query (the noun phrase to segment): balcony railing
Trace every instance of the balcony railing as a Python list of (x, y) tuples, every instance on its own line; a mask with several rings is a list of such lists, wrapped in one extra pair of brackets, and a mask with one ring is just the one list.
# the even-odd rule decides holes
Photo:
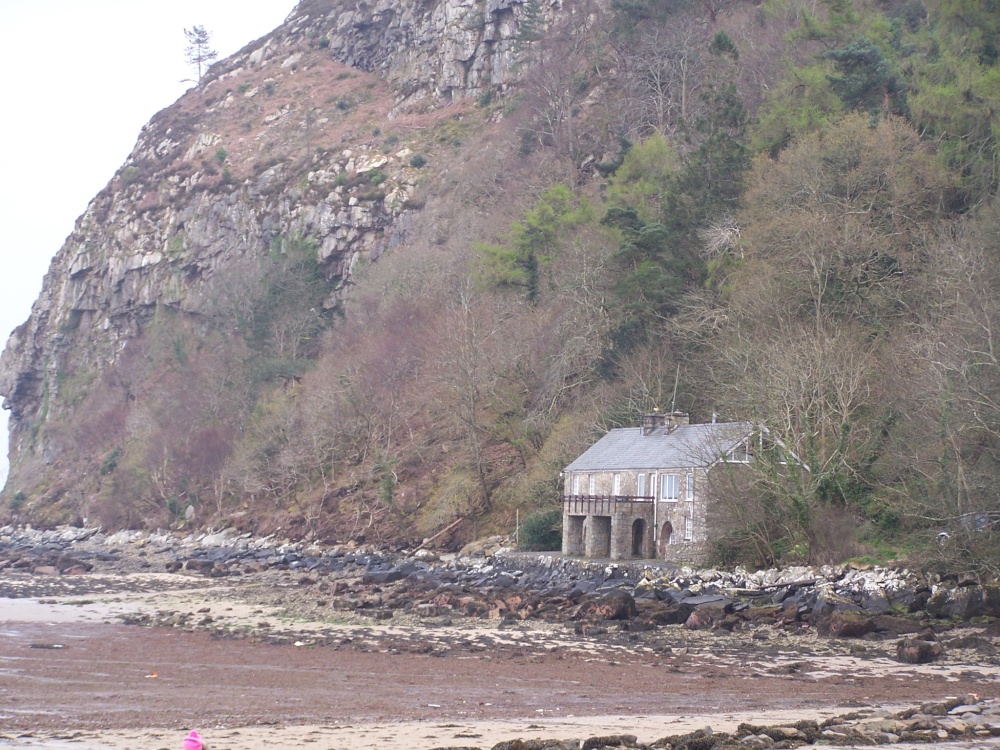
[(608, 512), (618, 503), (652, 503), (656, 499), (652, 496), (612, 495), (563, 495), (563, 501), (564, 509), (570, 513), (591, 515), (600, 514), (602, 510)]

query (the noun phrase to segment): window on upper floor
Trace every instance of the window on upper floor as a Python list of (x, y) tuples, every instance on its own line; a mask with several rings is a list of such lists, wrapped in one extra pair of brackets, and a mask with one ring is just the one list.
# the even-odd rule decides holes
[(573, 474), (573, 492), (572, 494), (576, 495), (580, 495), (580, 474)]
[(694, 473), (687, 473), (686, 478), (686, 499), (690, 501), (694, 499)]
[(661, 476), (661, 499), (669, 501), (677, 501), (679, 498), (679, 475), (675, 474), (665, 474)]
[(646, 496), (646, 473), (639, 473), (637, 477), (637, 494), (640, 498)]
[(746, 442), (742, 442), (733, 449), (728, 456), (727, 460), (736, 462), (747, 463), (749, 462), (750, 455), (748, 446)]
[(617, 497), (621, 494), (621, 475), (616, 472), (613, 476), (613, 495)]
[(595, 495), (596, 485), (596, 476), (593, 474), (589, 474), (589, 495)]

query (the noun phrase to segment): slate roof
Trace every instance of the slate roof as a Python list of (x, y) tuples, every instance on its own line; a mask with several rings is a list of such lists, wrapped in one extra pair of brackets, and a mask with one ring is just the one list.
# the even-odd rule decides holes
[(728, 453), (753, 431), (751, 422), (729, 422), (680, 425), (668, 433), (661, 427), (644, 437), (641, 427), (613, 429), (565, 468), (564, 471), (604, 471), (707, 467)]

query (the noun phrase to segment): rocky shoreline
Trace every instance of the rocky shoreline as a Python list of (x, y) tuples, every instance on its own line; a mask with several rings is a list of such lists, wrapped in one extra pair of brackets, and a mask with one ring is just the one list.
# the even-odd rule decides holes
[[(764, 627), (792, 635), (808, 631), (824, 636), (880, 642), (896, 639), (896, 658), (907, 663), (924, 663), (940, 658), (948, 644), (940, 635), (964, 624), (978, 624), (980, 632), (951, 639), (953, 647), (977, 650), (988, 663), (999, 663), (994, 639), (1000, 635), (1000, 584), (899, 569), (828, 566), (759, 571), (697, 570), (648, 561), (618, 562), (580, 560), (554, 554), (513, 552), (495, 540), (454, 555), (439, 555), (423, 550), (410, 554), (363, 548), (317, 546), (226, 532), (185, 535), (124, 531), (106, 535), (99, 530), (66, 527), (50, 530), (0, 528), (0, 572), (29, 572), (33, 578), (66, 579), (102, 571), (117, 572), (155, 571), (233, 581), (276, 572), (299, 576), (296, 584), (333, 612), (353, 613), (380, 623), (407, 615), (425, 622), (461, 619), (484, 620), (510, 625), (526, 621), (569, 624), (578, 636), (603, 636), (612, 628), (638, 634), (677, 624), (686, 629), (752, 633)], [(285, 596), (283, 604), (294, 606), (296, 597)], [(163, 624), (150, 617), (142, 624)]]
[[(967, 690), (996, 692), (1000, 628), (997, 584), (899, 570), (834, 567), (760, 571), (695, 570), (645, 561), (625, 562), (589, 561), (548, 554), (513, 552), (496, 539), (452, 555), (313, 545), (220, 532), (182, 535), (131, 531), (113, 533), (69, 527), (47, 530), (0, 527), (0, 597), (66, 604), (144, 599), (144, 604), (113, 616), (124, 623), (207, 633), (214, 639), (235, 639), (358, 653), (469, 658), (545, 668), (553, 658), (634, 668), (656, 667), (666, 675), (696, 669), (717, 688), (720, 677), (797, 683), (830, 680), (830, 688), (883, 679), (953, 679)], [(491, 746), (496, 750), (594, 750), (602, 747), (701, 750), (792, 748), (800, 746), (994, 741), (1000, 737), (1000, 710), (996, 698), (965, 694), (900, 711), (921, 693), (911, 690), (907, 702), (882, 708), (902, 695), (892, 689), (870, 703), (831, 698), (831, 705), (851, 707), (848, 712), (773, 724), (745, 722), (727, 732), (703, 729), (642, 744), (630, 733), (566, 740), (510, 740)]]
[[(833, 717), (822, 722), (811, 720), (763, 726), (741, 723), (734, 732), (714, 732), (710, 727), (681, 735), (663, 737), (647, 744), (638, 742), (635, 735), (621, 735), (563, 740), (512, 740), (495, 744), (490, 750), (599, 750), (603, 749), (674, 750), (782, 750), (818, 745), (861, 746), (906, 743), (932, 743), (963, 739), (972, 740), (1000, 737), (1000, 705), (997, 700), (979, 700), (975, 694), (926, 704), (896, 713), (855, 712)], [(439, 748), (434, 750), (480, 750), (479, 748), (463, 747), (459, 748)]]

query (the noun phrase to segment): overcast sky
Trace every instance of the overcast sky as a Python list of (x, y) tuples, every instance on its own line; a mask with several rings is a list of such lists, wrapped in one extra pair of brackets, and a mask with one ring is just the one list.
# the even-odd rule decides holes
[[(221, 59), (277, 27), (295, 6), (295, 0), (172, 0), (160, 4), (131, 0), (0, 0), (0, 69), (6, 70), (3, 88), (3, 114), (0, 118), (0, 228), (0, 346), (5, 345), (10, 332), (27, 318), (51, 260), (94, 195), (108, 182), (132, 149), (142, 126), (158, 111), (175, 101), (191, 84), (180, 82), (195, 75), (184, 61), (184, 29), (200, 24), (212, 33), (212, 45)], [(0, 414), (0, 483), (7, 475), (7, 411)]]

